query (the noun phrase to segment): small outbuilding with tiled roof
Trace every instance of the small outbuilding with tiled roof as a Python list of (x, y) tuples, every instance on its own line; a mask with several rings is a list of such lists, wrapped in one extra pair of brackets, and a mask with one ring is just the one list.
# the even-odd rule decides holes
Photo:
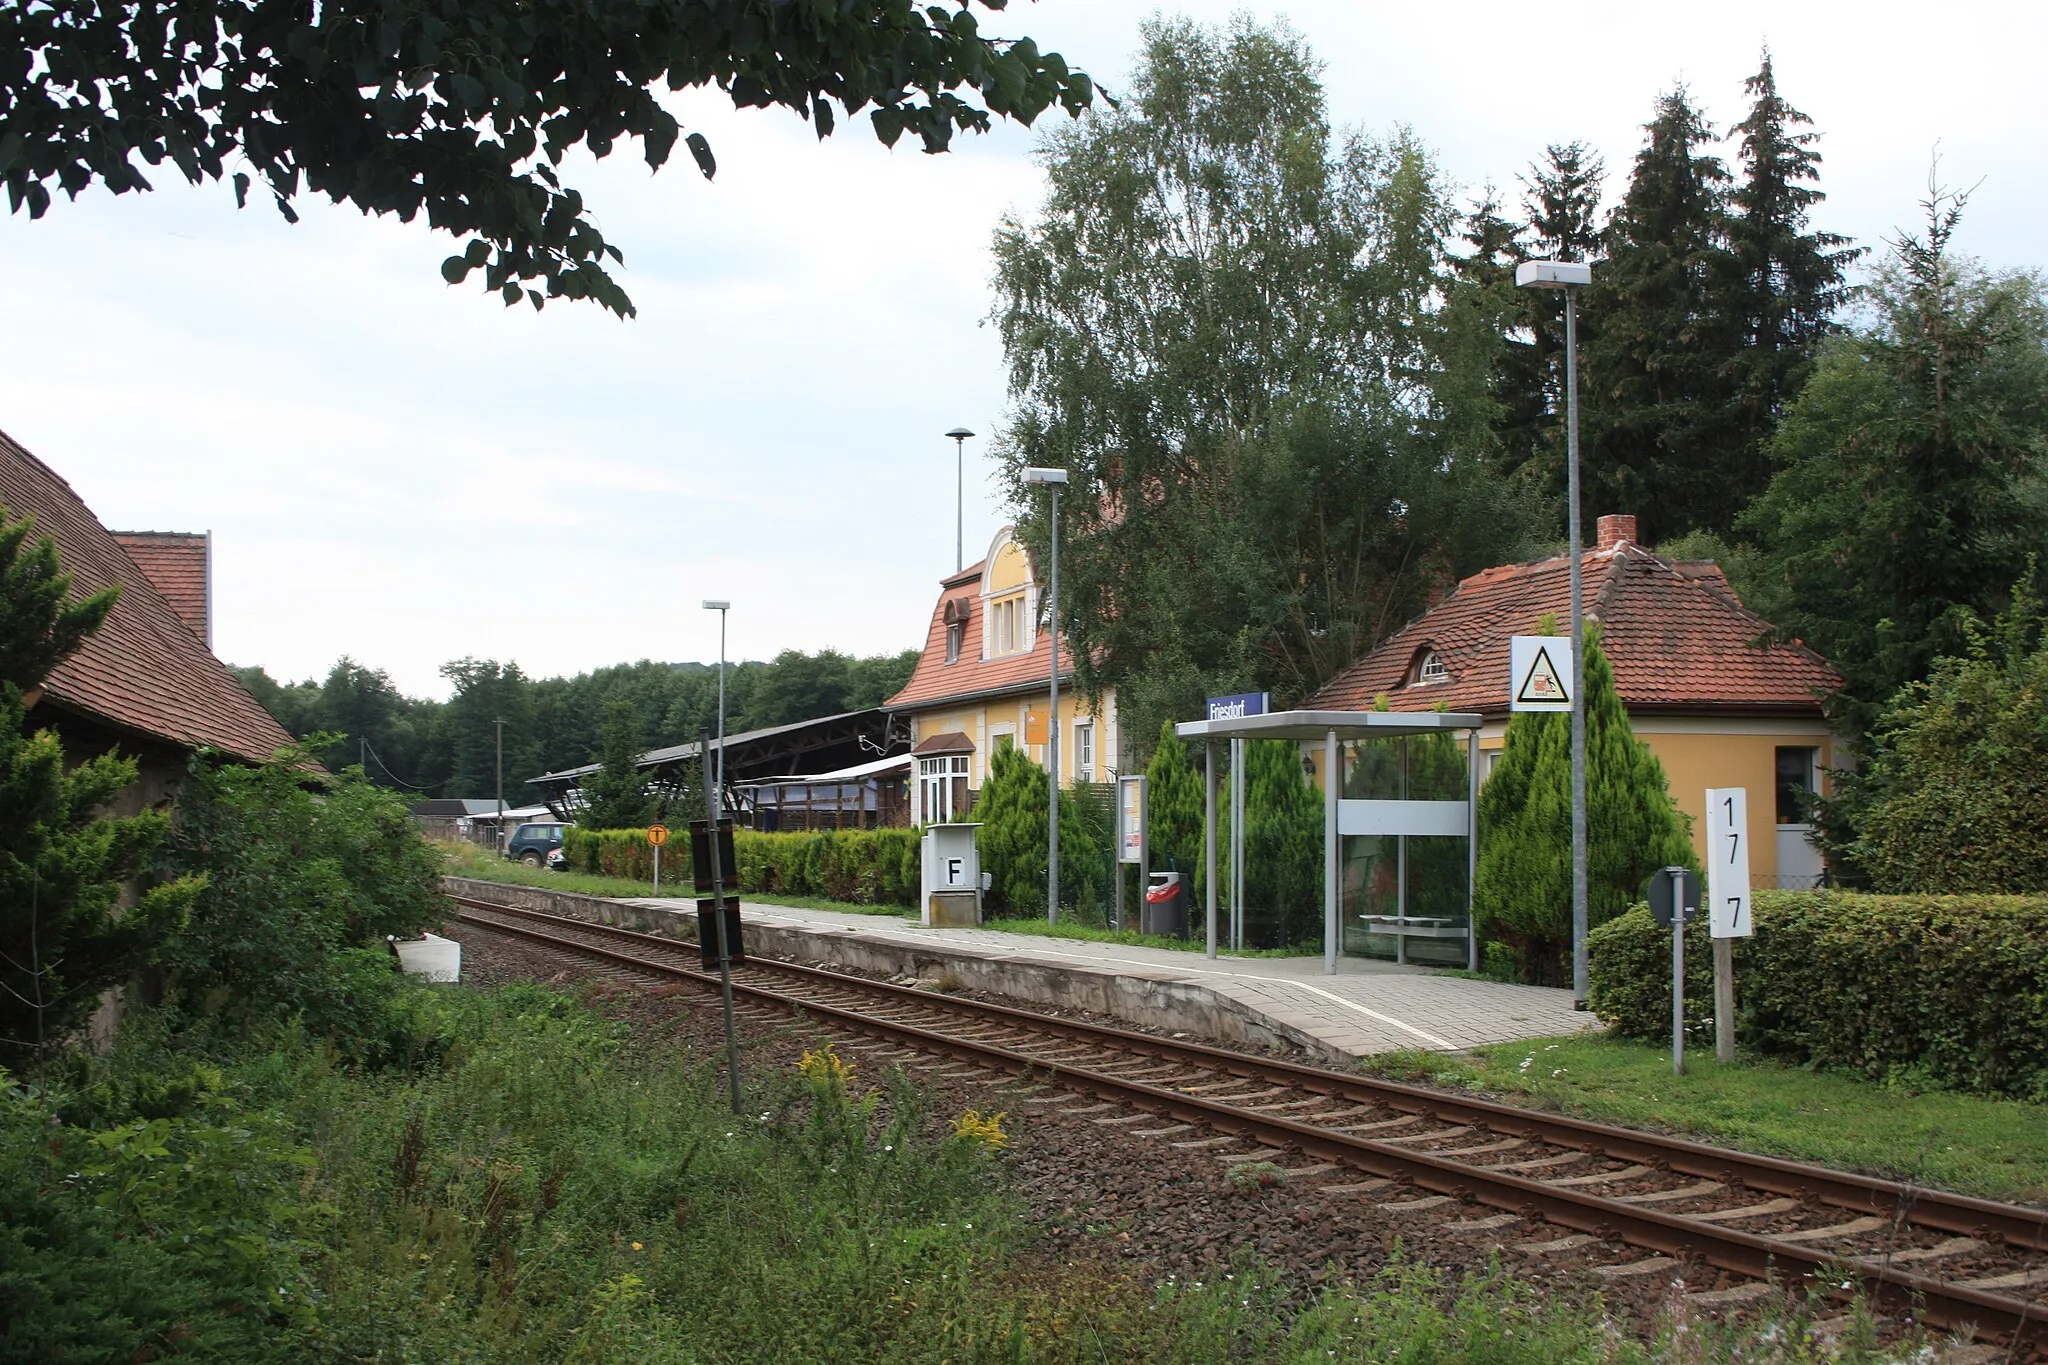
[(180, 611), (159, 589), (118, 538), (103, 526), (64, 479), (6, 435), (0, 432), (0, 504), (11, 518), (33, 517), (37, 534), (52, 539), (79, 598), (115, 584), (120, 595), (100, 629), (54, 668), (34, 697), (31, 722), (55, 728), (74, 762), (115, 747), (139, 760), (141, 776), (124, 803), (139, 808), (166, 800), (193, 751), (205, 748), (254, 763), (294, 741), (207, 647), (209, 623), (202, 614), (211, 601), (202, 581)]
[[(1663, 763), (1676, 804), (1693, 818), (1694, 843), (1703, 850), (1705, 789), (1742, 786), (1751, 790), (1752, 875), (1759, 886), (1809, 886), (1823, 870), (1801, 814), (1800, 793), (1822, 788), (1826, 770), (1838, 762), (1821, 701), (1841, 680), (1825, 660), (1797, 643), (1775, 640), (1769, 624), (1745, 607), (1716, 563), (1662, 559), (1636, 544), (1634, 517), (1608, 516), (1599, 519), (1597, 545), (1583, 557), (1585, 614), (1601, 626), (1602, 644), (1633, 729)], [(1306, 706), (1330, 710), (1369, 710), (1382, 695), (1394, 711), (1445, 709), (1481, 713), (1482, 776), (1498, 761), (1509, 712), (1511, 636), (1537, 633), (1544, 617), (1570, 621), (1569, 559), (1561, 555), (1539, 561), (1496, 567), (1463, 580), (1449, 596), (1332, 679)]]

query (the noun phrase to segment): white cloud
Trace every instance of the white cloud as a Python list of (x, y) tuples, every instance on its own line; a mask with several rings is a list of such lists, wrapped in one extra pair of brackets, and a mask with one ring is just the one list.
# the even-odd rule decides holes
[[(979, 457), (1001, 420), (1004, 373), (988, 313), (989, 237), (1005, 210), (1029, 210), (1040, 190), (1027, 132), (1007, 127), (938, 158), (877, 146), (860, 118), (823, 144), (790, 115), (721, 109), (718, 97), (690, 92), (673, 107), (713, 141), (721, 171), (707, 184), (683, 159), (651, 177), (633, 148), (570, 173), (628, 259), (622, 280), (641, 310), (631, 323), (561, 302), (536, 315), (439, 282), (447, 237), (307, 202), (296, 227), (213, 186), (60, 202), (44, 220), (0, 219), (0, 294), (15, 325), (0, 331), (0, 424), (65, 475), (109, 525), (215, 531), (221, 652), (290, 677), (321, 673), (341, 652), (390, 669), (408, 689), (440, 692), (439, 663), (466, 654), (512, 658), (541, 675), (641, 657), (710, 658), (718, 630), (701, 597), (731, 596), (732, 657), (762, 657), (784, 647), (892, 651), (920, 639), (937, 578), (953, 568), (953, 425), (970, 426), (966, 543), (976, 557), (1003, 513)], [(1326, 62), (1333, 119), (1373, 131), (1411, 123), (1461, 183), (1507, 189), (1546, 142), (1584, 137), (1602, 150), (1619, 186), (1656, 92), (1682, 77), (1722, 126), (1741, 116), (1741, 84), (1768, 39), (1785, 93), (1825, 134), (1825, 225), (1868, 242), (1912, 222), (1934, 147), (1954, 184), (1982, 181), (1965, 227), (1965, 247), (2002, 266), (2038, 264), (2048, 179), (2034, 58), (2047, 34), (2034, 6), (1953, 4), (1935, 25), (1906, 8), (1723, 4), (1711, 19), (1643, 5), (1393, 7), (1324, 0), (1256, 11), (1289, 13)], [(993, 27), (1027, 33), (1119, 87), (1150, 0), (1044, 0), (1011, 8)], [(1179, 7), (1220, 23), (1242, 0), (1204, 0)]]

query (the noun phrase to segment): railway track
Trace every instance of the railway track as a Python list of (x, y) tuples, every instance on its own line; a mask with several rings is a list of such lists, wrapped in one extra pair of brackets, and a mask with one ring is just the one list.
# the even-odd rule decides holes
[[(2048, 1355), (2048, 1212), (1348, 1074), (778, 962), (754, 962), (734, 972), (735, 1001), (775, 1010), (802, 1010), (826, 1025), (867, 1035), (876, 1050), (936, 1053), (1058, 1086), (1035, 1102), (1225, 1161), (1301, 1161), (1285, 1177), (1405, 1210), (1473, 1203), (1493, 1212), (1457, 1225), (1470, 1230), (1496, 1230), (1525, 1220), (1544, 1225), (1513, 1249), (1532, 1256), (1612, 1250), (1621, 1259), (1594, 1272), (1612, 1278), (1674, 1272), (1691, 1261), (1727, 1272), (1741, 1283), (1695, 1297), (1711, 1307), (1764, 1297), (1774, 1284), (1819, 1284), (1844, 1299), (1859, 1285), (1877, 1306), (2008, 1347), (2012, 1359)], [(460, 921), (628, 971), (716, 986), (692, 943), (457, 896)]]

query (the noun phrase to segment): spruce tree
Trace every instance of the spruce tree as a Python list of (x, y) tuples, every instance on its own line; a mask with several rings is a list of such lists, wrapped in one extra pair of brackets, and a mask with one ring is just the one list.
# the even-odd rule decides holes
[[(1507, 943), (1528, 979), (1550, 984), (1568, 981), (1571, 928), (1570, 716), (1558, 713), (1516, 713), (1509, 722), (1503, 756), (1480, 793), (1481, 840), (1473, 905), (1482, 941)], [(1588, 624), (1584, 643), (1587, 744), (1588, 918), (1595, 926), (1624, 911), (1638, 896), (1642, 882), (1654, 869), (1672, 864), (1698, 868), (1684, 816), (1675, 808), (1660, 761), (1634, 737), (1595, 623)]]
[(1514, 286), (1514, 267), (1527, 256), (1517, 224), (1502, 216), (1502, 207), (1490, 184), (1467, 214), (1462, 236), (1468, 252), (1457, 263), (1458, 281), (1448, 300), (1454, 323), (1462, 311), (1473, 327), (1485, 331), (1491, 351), (1485, 367), (1485, 414), (1492, 438), (1490, 455), (1501, 472), (1512, 473), (1532, 465), (1549, 418), (1537, 349), (1542, 338), (1530, 339), (1525, 316), (1531, 302)]
[(113, 588), (70, 602), (70, 581), (49, 538), (34, 540), (32, 520), (11, 521), (0, 507), (0, 1056), (12, 1060), (35, 1057), (67, 1039), (93, 1011), (103, 990), (132, 976), (185, 917), (204, 881), (188, 877), (151, 888), (124, 908), (124, 885), (137, 876), (164, 838), (169, 818), (156, 810), (125, 818), (101, 818), (98, 813), (136, 780), (136, 760), (109, 751), (71, 766), (54, 730), (31, 730), (27, 700), (54, 667), (100, 626), (116, 598)]
[(1681, 87), (1659, 98), (1625, 195), (1606, 231), (1607, 261), (1597, 270), (1588, 303), (1599, 324), (1582, 342), (1583, 479), (1593, 512), (1632, 512), (1648, 544), (1698, 529), (1726, 532), (1748, 494), (1726, 475), (1742, 437), (1735, 415), (1741, 335), (1734, 297), (1737, 266), (1727, 244), (1727, 172), (1718, 158), (1703, 150), (1715, 134)]
[(589, 829), (628, 829), (648, 824), (653, 804), (646, 793), (646, 780), (639, 768), (639, 726), (630, 699), (616, 698), (606, 703), (600, 736), (602, 752), (593, 756), (600, 764), (598, 771), (585, 779), (580, 788), (586, 803), (578, 822)]
[(1741, 182), (1734, 188), (1728, 231), (1739, 279), (1735, 299), (1741, 343), (1737, 376), (1742, 430), (1736, 459), (1727, 472), (1746, 501), (1763, 491), (1771, 473), (1769, 443), (1785, 404), (1800, 391), (1811, 371), (1820, 343), (1834, 327), (1832, 319), (1848, 294), (1846, 268), (1860, 253), (1842, 236), (1810, 229), (1809, 214), (1825, 197), (1818, 187), (1820, 157), (1810, 119), (1778, 94), (1771, 55), (1766, 47), (1758, 72), (1744, 84), (1752, 102), (1748, 117), (1732, 131), (1740, 137)]
[[(1551, 259), (1599, 263), (1605, 254), (1598, 218), (1605, 162), (1583, 142), (1550, 145), (1522, 180), (1524, 224), (1520, 236), (1504, 253), (1508, 288), (1513, 290), (1511, 329), (1497, 361), (1495, 399), (1501, 405), (1500, 426), (1503, 468), (1523, 472), (1552, 494), (1562, 494), (1565, 488), (1564, 425), (1566, 402), (1563, 300), (1555, 291), (1512, 289), (1513, 264), (1525, 259)], [(1597, 314), (1581, 298), (1578, 320), (1581, 353), (1597, 329)], [(1491, 225), (1475, 221), (1471, 227), (1492, 232)]]
[(1964, 199), (1935, 190), (1924, 203), (1926, 227), (1896, 239), (1868, 294), (1874, 322), (1826, 344), (1811, 380), (1787, 410), (1773, 443), (1780, 470), (1741, 522), (1760, 547), (1752, 604), (1766, 619), (1827, 657), (1845, 678), (1836, 712), (1852, 732), (1860, 732), (1900, 687), (1925, 677), (1935, 658), (1967, 654), (1966, 623), (1997, 615), (2048, 533), (2048, 290), (2031, 274), (1992, 275), (1952, 249)]

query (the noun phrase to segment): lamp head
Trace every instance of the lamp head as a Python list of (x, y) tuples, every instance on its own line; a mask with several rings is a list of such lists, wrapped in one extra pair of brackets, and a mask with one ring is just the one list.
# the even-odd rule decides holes
[(944, 434), (949, 438), (962, 441), (973, 437), (977, 434), (963, 427), (957, 427)]
[(1023, 472), (1024, 482), (1028, 485), (1065, 486), (1069, 481), (1069, 474), (1067, 470), (1059, 468), (1037, 467), (1026, 467)]
[(713, 600), (707, 599), (702, 602), (703, 608), (707, 610), (725, 611), (730, 608), (730, 600)]
[(1519, 287), (1559, 290), (1590, 285), (1592, 276), (1591, 266), (1587, 263), (1551, 260), (1530, 260), (1516, 266), (1515, 283)]

